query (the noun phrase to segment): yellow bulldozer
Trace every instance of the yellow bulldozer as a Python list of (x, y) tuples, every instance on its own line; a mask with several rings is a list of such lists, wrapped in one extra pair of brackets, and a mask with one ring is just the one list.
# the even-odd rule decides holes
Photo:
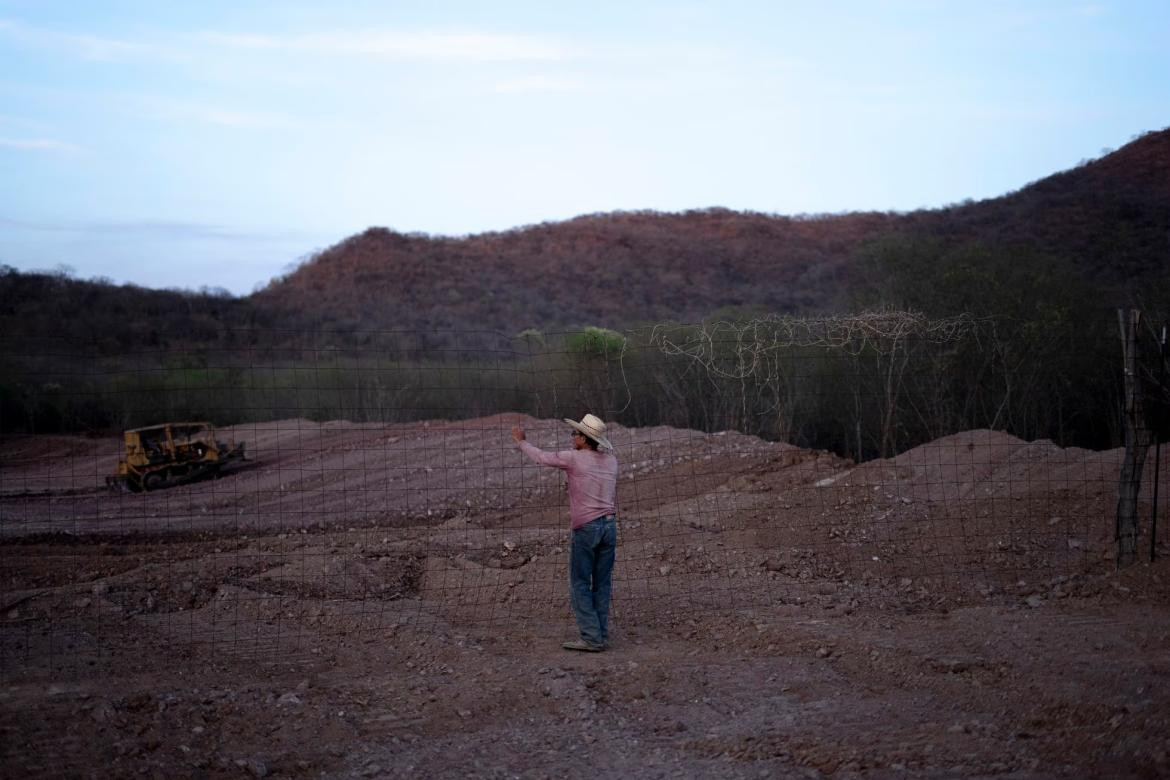
[(152, 490), (217, 474), (229, 466), (245, 460), (244, 443), (218, 440), (214, 426), (206, 422), (171, 422), (124, 431), (124, 451), (119, 459), (116, 472), (106, 478), (107, 485), (136, 492)]

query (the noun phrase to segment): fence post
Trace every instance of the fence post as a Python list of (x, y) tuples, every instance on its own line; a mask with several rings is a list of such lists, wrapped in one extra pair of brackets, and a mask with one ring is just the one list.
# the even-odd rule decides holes
[(1160, 455), (1162, 440), (1162, 432), (1166, 424), (1165, 372), (1166, 364), (1167, 326), (1163, 325), (1159, 345), (1158, 397), (1155, 401), (1154, 427), (1155, 451), (1154, 475), (1150, 529), (1150, 561), (1153, 562), (1156, 558), (1157, 518), (1158, 514), (1160, 467)]
[(1125, 450), (1120, 478), (1116, 519), (1117, 567), (1127, 566), (1135, 561), (1137, 550), (1138, 524), (1137, 509), (1143, 469), (1150, 444), (1150, 431), (1145, 418), (1143, 396), (1138, 367), (1138, 336), (1141, 311), (1118, 309), (1118, 315), (1123, 347), (1123, 422)]

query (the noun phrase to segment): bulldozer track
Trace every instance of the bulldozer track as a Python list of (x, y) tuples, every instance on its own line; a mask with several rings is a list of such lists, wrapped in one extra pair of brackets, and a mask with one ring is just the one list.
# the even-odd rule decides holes
[(36, 490), (8, 491), (0, 490), (0, 497), (7, 498), (50, 498), (55, 497), (78, 496), (100, 495), (111, 492), (107, 486), (94, 486), (86, 488), (71, 488)]

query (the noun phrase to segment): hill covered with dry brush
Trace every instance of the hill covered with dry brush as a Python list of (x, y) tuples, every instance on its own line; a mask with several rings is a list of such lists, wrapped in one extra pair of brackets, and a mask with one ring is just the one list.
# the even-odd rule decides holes
[[(405, 234), (374, 226), (321, 252), (252, 295), (237, 299), (215, 294), (149, 290), (8, 269), (0, 275), (0, 327), (14, 339), (64, 335), (104, 341), (114, 350), (134, 345), (215, 343), (226, 329), (327, 329), (342, 334), (374, 330), (489, 330), (512, 334), (531, 327), (544, 330), (589, 325), (619, 328), (647, 322), (700, 320), (722, 309), (792, 313), (833, 312), (912, 299), (876, 281), (867, 261), (881, 255), (914, 256), (922, 267), (981, 264), (1085, 286), (1092, 300), (1106, 307), (1136, 303), (1164, 309), (1170, 242), (1170, 131), (1147, 133), (1115, 152), (993, 199), (907, 213), (857, 213), (792, 217), (711, 209), (680, 213), (616, 212), (463, 237)], [(990, 300), (962, 300), (973, 313), (997, 314), (1002, 290), (987, 289)], [(942, 272), (932, 284), (947, 283)]]

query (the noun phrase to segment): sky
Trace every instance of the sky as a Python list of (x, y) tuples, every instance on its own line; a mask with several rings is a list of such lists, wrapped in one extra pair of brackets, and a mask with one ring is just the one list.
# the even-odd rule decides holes
[(807, 0), (624, 2), (324, 2), (0, 0), (0, 264), (159, 288), (221, 288), (243, 296), (330, 245), (374, 225), (409, 233), (459, 236), (621, 210), (681, 211), (716, 207), (786, 215), (912, 210), (1000, 196), (1170, 125), (1170, 4), (1164, 0)]

